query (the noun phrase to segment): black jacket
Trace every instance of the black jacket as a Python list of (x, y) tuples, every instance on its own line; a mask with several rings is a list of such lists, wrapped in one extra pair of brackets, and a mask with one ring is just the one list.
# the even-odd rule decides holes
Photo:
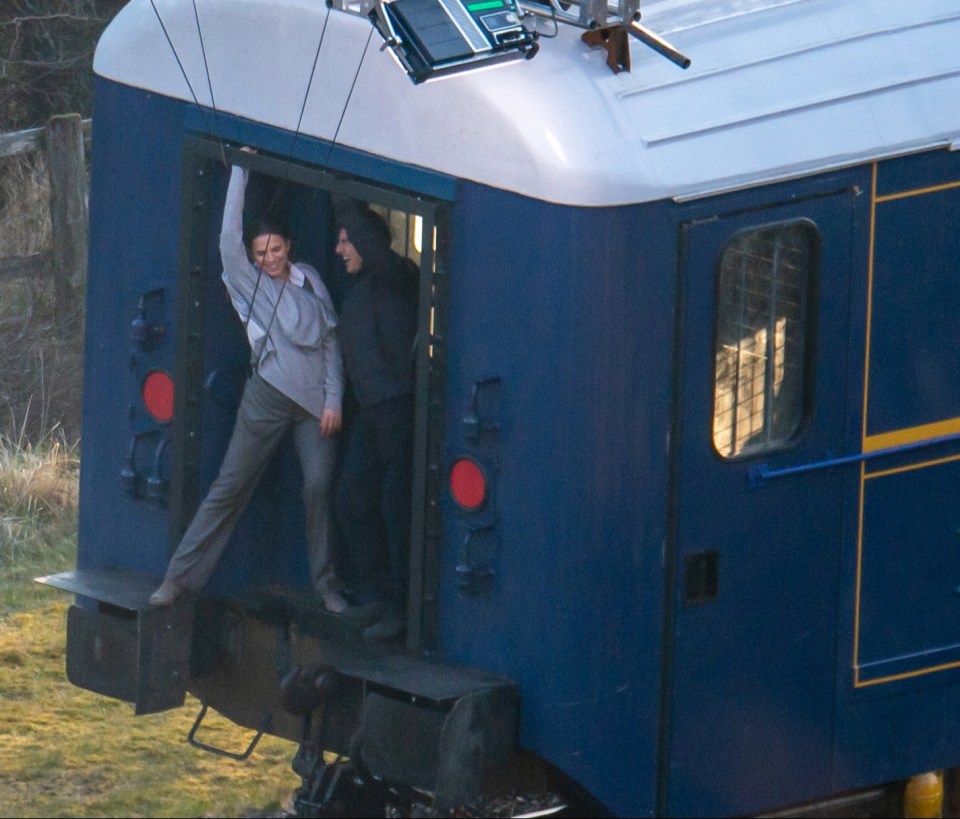
[(349, 283), (342, 303), (337, 330), (347, 376), (355, 397), (362, 408), (367, 408), (389, 399), (414, 393), (415, 342), (417, 333), (419, 276), (417, 266), (410, 260), (388, 250), (381, 258), (365, 259), (363, 268)]

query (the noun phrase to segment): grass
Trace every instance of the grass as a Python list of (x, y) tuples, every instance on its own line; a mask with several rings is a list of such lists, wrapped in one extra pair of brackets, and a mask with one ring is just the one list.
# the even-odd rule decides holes
[[(20, 446), (0, 437), (0, 817), (136, 817), (261, 816), (284, 813), (299, 781), (290, 766), (295, 747), (287, 741), (265, 736), (249, 759), (242, 762), (216, 756), (187, 744), (186, 739), (200, 706), (192, 697), (183, 707), (160, 714), (134, 717), (131, 705), (77, 689), (67, 681), (65, 671), (65, 626), (68, 596), (32, 582), (35, 576), (74, 568), (76, 547), (77, 450), (51, 440), (36, 447)], [(203, 724), (203, 742), (222, 748), (241, 751), (249, 744), (251, 733), (212, 713)]]

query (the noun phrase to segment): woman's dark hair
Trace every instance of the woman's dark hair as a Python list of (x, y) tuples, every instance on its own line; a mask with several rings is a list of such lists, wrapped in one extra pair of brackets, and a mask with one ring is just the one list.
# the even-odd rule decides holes
[(249, 221), (244, 225), (243, 238), (247, 250), (251, 252), (253, 242), (258, 236), (273, 235), (279, 236), (285, 240), (290, 241), (292, 237), (290, 228), (281, 215), (274, 213), (267, 213)]

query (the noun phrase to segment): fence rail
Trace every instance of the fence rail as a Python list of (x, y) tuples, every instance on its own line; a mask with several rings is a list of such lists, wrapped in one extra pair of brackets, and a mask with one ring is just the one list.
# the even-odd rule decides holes
[(56, 304), (59, 315), (68, 315), (76, 293), (84, 285), (86, 278), (87, 236), (87, 188), (85, 168), (85, 147), (90, 138), (92, 122), (74, 114), (53, 117), (44, 127), (0, 135), (0, 159), (44, 150), (50, 184), (51, 250), (47, 253), (0, 258), (0, 280), (52, 276), (54, 283)]
[[(0, 133), (0, 158), (10, 157), (27, 153), (42, 149), (44, 145), (44, 136), (48, 127), (39, 127), (30, 129), (6, 133)], [(92, 120), (88, 119), (80, 120), (84, 142), (89, 143), (92, 130)]]

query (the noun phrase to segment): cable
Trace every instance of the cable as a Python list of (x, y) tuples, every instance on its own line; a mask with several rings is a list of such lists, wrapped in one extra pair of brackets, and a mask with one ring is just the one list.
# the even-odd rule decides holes
[[(214, 118), (217, 119), (218, 115), (206, 53), (202, 31), (199, 19), (197, 4), (197, 0), (192, 0), (197, 32), (200, 44), (211, 103), (214, 114)], [(218, 140), (221, 152), (221, 158), (225, 167), (228, 167), (223, 141), (218, 130)]]
[[(260, 361), (267, 346), (267, 342), (270, 337), (270, 332), (284, 291), (289, 280), (289, 277), (284, 279), (281, 285), (280, 291), (275, 302), (271, 316), (266, 328), (262, 341), (263, 342), (257, 355), (257, 369), (259, 366)], [(253, 306), (253, 300), (251, 300), (251, 304), (248, 313), (247, 325), (252, 318)], [(258, 273), (258, 278), (257, 285), (259, 285), (260, 276)], [(256, 297), (256, 290), (255, 288), (253, 299)]]
[(325, 20), (314, 58), (311, 71), (294, 134), (289, 153), (292, 158), (295, 145), (300, 132), (303, 118), (310, 91), (315, 74), (330, 14), (329, 6)]
[[(294, 134), (290, 145), (289, 154), (292, 159), (294, 150), (301, 128), (307, 102), (319, 59), (330, 13), (328, 8), (316, 51)], [(289, 182), (289, 170), (287, 170), (276, 189), (273, 197), (265, 212), (272, 210)], [(244, 326), (245, 332), (252, 317), (255, 299), (259, 290), (262, 274), (262, 265), (257, 265), (257, 279), (248, 311), (248, 319)], [(269, 334), (269, 326), (264, 341), (264, 348)], [(274, 317), (279, 303), (279, 295), (278, 302), (274, 309)], [(272, 316), (270, 324), (272, 326), (273, 318)]]
[[(216, 135), (224, 167), (229, 167), (222, 137), (218, 129), (212, 128), (201, 105), (154, 0), (149, 1), (188, 88), (193, 101), (200, 113), (208, 133)], [(303, 118), (315, 75), (330, 15), (329, 5), (314, 57), (310, 74), (289, 151), (290, 158), (294, 158), (294, 150), (301, 131)], [(325, 159), (322, 165), (328, 165), (367, 52), (373, 31), (372, 26), (359, 62)], [(212, 109), (216, 118), (218, 114), (196, 0), (192, 0), (195, 21), (202, 54)], [(259, 290), (263, 272), (263, 264), (256, 264), (257, 279), (249, 306), (245, 332), (252, 317), (255, 300)], [(269, 212), (273, 209), (289, 181), (289, 167), (276, 189), (273, 198), (264, 212)], [(282, 287), (264, 338), (265, 347), (283, 291)]]
[[(370, 42), (373, 31), (372, 26), (359, 62), (325, 159), (323, 165), (328, 165), (334, 147), (361, 70)], [(311, 72), (302, 104), (298, 121), (290, 148), (290, 157), (293, 158), (295, 144), (300, 133), (303, 117), (315, 74), (330, 13), (329, 8), (315, 55)], [(258, 266), (258, 275), (248, 313), (247, 324), (252, 316), (254, 302), (259, 288), (262, 275), (262, 266)], [(290, 180), (286, 174), (281, 180), (269, 209), (273, 207), (282, 192)], [(282, 287), (264, 338), (264, 350), (283, 291)]]
[(328, 165), (335, 144), (353, 93), (373, 34), (374, 28), (371, 26), (365, 46), (359, 62), (353, 79), (336, 128), (328, 150), (327, 156), (323, 164)]
[(203, 119), (208, 132), (212, 133), (216, 133), (209, 123), (204, 113), (203, 106), (201, 106), (191, 83), (170, 36), (155, 3), (155, 0), (149, 0), (170, 48), (189, 90), (194, 103), (197, 107)]

